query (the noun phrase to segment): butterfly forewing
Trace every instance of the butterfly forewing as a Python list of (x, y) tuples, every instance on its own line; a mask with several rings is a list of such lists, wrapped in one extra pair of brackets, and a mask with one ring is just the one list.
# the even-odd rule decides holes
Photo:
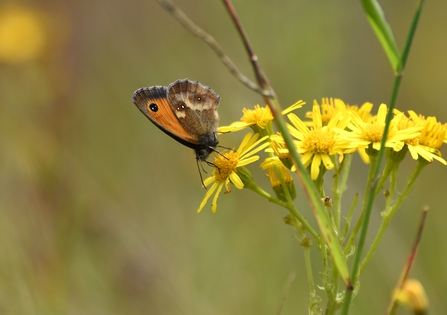
[(195, 149), (200, 144), (199, 139), (195, 134), (192, 134), (186, 130), (172, 110), (167, 99), (167, 88), (163, 86), (155, 86), (149, 87), (141, 88), (134, 92), (133, 97), (133, 102), (145, 116), (149, 118), (157, 127), (181, 143)]

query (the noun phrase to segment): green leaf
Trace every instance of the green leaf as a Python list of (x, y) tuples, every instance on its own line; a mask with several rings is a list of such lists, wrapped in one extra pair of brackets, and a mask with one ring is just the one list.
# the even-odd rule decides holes
[(395, 72), (400, 72), (400, 54), (392, 32), (390, 27), (386, 20), (385, 16), (381, 7), (379, 3), (375, 0), (361, 0), (362, 4), (368, 19), (386, 54)]

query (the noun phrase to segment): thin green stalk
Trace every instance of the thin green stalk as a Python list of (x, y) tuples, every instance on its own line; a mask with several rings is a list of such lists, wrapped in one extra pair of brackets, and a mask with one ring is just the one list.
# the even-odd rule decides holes
[(396, 165), (396, 166), (392, 172), (391, 171), (390, 178), (390, 184), (389, 193), (391, 197), (395, 195), (397, 184), (397, 178), (399, 167), (399, 165)]
[(388, 163), (386, 163), (383, 171), (379, 181), (377, 185), (379, 189), (376, 190), (376, 193), (374, 197), (376, 198), (379, 193), (381, 189), (384, 185), (390, 174), (393, 168), (394, 164)]
[(407, 38), (402, 54), (400, 68), (399, 70), (404, 71), (409, 54), (417, 28), (422, 11), (423, 7), (425, 3), (425, 0), (420, 0), (414, 16), (413, 19)]
[(285, 204), (285, 208), (287, 208), (292, 215), (297, 218), (315, 239), (316, 240), (320, 239), (318, 235), (309, 224), (306, 219), (302, 216), (296, 208), (291, 197), (286, 184), (283, 177), (280, 174), (278, 167), (275, 167), (275, 170), (280, 181), (287, 198), (288, 202)]
[(269, 107), (274, 117), (279, 130), (283, 136), (292, 158), (297, 168), (297, 173), (302, 183), (317, 221), (321, 234), (324, 238), (330, 250), (331, 255), (335, 264), (339, 270), (346, 285), (350, 288), (349, 273), (345, 257), (343, 256), (340, 245), (334, 231), (332, 230), (317, 191), (296, 150), (289, 132), (285, 124), (284, 119), (280, 113), (280, 109), (279, 102), (269, 81), (262, 70), (257, 57), (252, 47), (240, 20), (237, 15), (235, 9), (230, 0), (223, 0), (224, 3), (243, 41), (246, 50), (249, 57), (259, 86), (263, 89), (270, 91), (270, 96), (263, 95), (264, 100)]
[[(303, 248), (304, 252), (306, 271), (308, 279), (309, 291), (309, 312), (311, 313), (316, 306), (318, 306), (319, 300), (316, 292), (313, 274), (311, 256), (310, 252), (311, 240), (305, 236), (305, 232), (300, 228), (296, 228), (301, 238), (300, 242)], [(288, 201), (288, 205), (291, 209), (295, 209), (293, 202), (286, 184), (283, 177), (280, 175), (279, 167), (275, 166), (275, 171), (280, 181), (285, 194)], [(320, 239), (320, 247), (324, 246)], [(300, 215), (297, 210), (297, 215)]]
[(392, 206), (392, 203), (394, 194), (392, 194), (390, 190), (386, 190), (384, 194), (385, 200), (385, 204), (384, 211), (381, 212), (382, 217), (387, 213), (389, 212)]
[[(321, 199), (319, 191), (312, 180), (309, 173), (302, 163), (299, 155), (293, 143), (293, 140), (285, 124), (283, 117), (280, 114), (275, 120), (279, 131), (280, 131), (289, 150), (292, 160), (297, 168), (296, 173), (307, 196), (320, 230), (325, 242), (328, 246), (335, 265), (339, 270), (343, 280), (347, 286), (350, 286), (349, 274), (345, 258), (342, 252), (338, 239), (326, 213)], [(271, 101), (275, 104), (275, 99)]]
[(310, 247), (308, 243), (311, 240), (306, 238), (301, 240), (301, 243), (303, 247), (304, 253), (305, 262), (307, 277), (308, 278), (309, 294), (310, 298), (309, 303), (309, 311), (312, 310), (313, 306), (316, 304), (315, 301), (317, 297), (314, 281), (313, 276), (312, 264), (310, 251)]
[[(421, 0), (413, 18), (402, 55), (400, 61), (394, 84), (389, 107), (389, 111), (387, 116), (385, 128), (378, 159), (378, 166), (380, 166), (383, 157), (385, 140), (388, 133), (389, 123), (391, 119), (392, 112), (396, 104), (397, 97), (399, 93), (401, 82), (402, 84), (402, 78), (410, 51), (413, 40), (422, 10), (423, 5), (425, 1)], [(351, 280), (354, 284), (357, 279), (357, 273), (359, 270), (359, 266), (366, 237), (366, 233), (368, 229), (369, 219), (373, 203), (373, 199), (371, 196), (374, 196), (377, 186), (373, 186), (371, 195), (368, 199), (368, 205), (362, 230), (355, 255), (351, 276)], [(345, 300), (341, 314), (346, 315), (348, 314), (353, 292), (347, 289), (346, 293)], [(379, 167), (376, 167), (377, 171), (376, 174), (379, 175)]]
[(333, 201), (333, 207), (334, 219), (337, 233), (340, 235), (341, 223), (341, 205), (342, 195), (346, 189), (346, 185), (351, 165), (353, 154), (348, 154), (344, 156), (343, 161), (336, 170), (334, 179), (332, 187)]
[(319, 234), (315, 232), (315, 230), (311, 227), (307, 221), (296, 209), (293, 204), (290, 204), (276, 198), (271, 195), (263, 190), (259, 185), (253, 181), (244, 187), (253, 191), (266, 199), (271, 202), (276, 204), (289, 210), (290, 214), (297, 218), (303, 225), (310, 234), (317, 240), (319, 239)]
[[(361, 219), (361, 227), (360, 234), (356, 249), (354, 256), (354, 262), (351, 273), (351, 279), (352, 283), (357, 283), (358, 279), (358, 275), (361, 259), (369, 225), (370, 218), (378, 186), (377, 187), (381, 163), (385, 154), (385, 144), (389, 130), (389, 127), (392, 115), (392, 110), (395, 106), (395, 103), (400, 86), (402, 78), (400, 75), (396, 77), (393, 91), (393, 95), (389, 110), (386, 117), (386, 122), (380, 149), (378, 154), (376, 163), (372, 172), (372, 177), (371, 186), (368, 186), (369, 192), (367, 196), (365, 211), (362, 211)], [(344, 303), (341, 314), (346, 315), (348, 314), (353, 294), (353, 290), (347, 290)], [(347, 246), (344, 251), (349, 250)]]
[(369, 172), (365, 189), (365, 195), (361, 213), (356, 223), (352, 232), (344, 249), (344, 253), (345, 255), (349, 252), (355, 241), (358, 233), (362, 225), (364, 218), (367, 205), (366, 201), (370, 193), (370, 190), (371, 184), (374, 178), (374, 175), (375, 167), (377, 163), (377, 159), (375, 155), (370, 155), (370, 165)]
[(340, 188), (341, 182), (341, 178), (340, 174), (341, 168), (340, 166), (335, 159), (333, 162), (335, 166), (334, 168), (334, 172), (335, 176), (333, 177), (332, 188), (332, 193), (333, 203), (332, 205), (333, 219), (336, 232), (339, 234), (340, 228), (341, 206), (341, 198), (342, 192)]
[(311, 227), (307, 221), (299, 212), (294, 206), (295, 205), (288, 205), (287, 209), (288, 209), (291, 214), (299, 220), (310, 234), (317, 240), (319, 239), (319, 234), (315, 232), (315, 230)]
[[(378, 166), (380, 165), (382, 159), (384, 146), (388, 132), (389, 121), (391, 120), (391, 113), (395, 106), (407, 60), (415, 34), (425, 0), (421, 0), (413, 18), (402, 55), (400, 61), (394, 84), (393, 90), (386, 122), (384, 137), (382, 140), (380, 153), (378, 159)], [(357, 249), (354, 263), (351, 275), (351, 280), (356, 283), (362, 252), (366, 236), (367, 229), (369, 221), (369, 217), (372, 206), (373, 198), (369, 198), (368, 203), (369, 204), (367, 214), (365, 217), (365, 221), (362, 230)], [(353, 292), (348, 290), (345, 297), (345, 300), (341, 314), (346, 315), (348, 314)], [(374, 195), (376, 187), (372, 187), (372, 196)], [(377, 176), (379, 172), (379, 168), (377, 167)]]
[[(371, 185), (366, 187), (369, 191), (366, 196), (365, 211), (362, 211), (361, 218), (358, 222), (361, 222), (361, 227), (360, 234), (354, 256), (354, 261), (351, 273), (351, 279), (352, 283), (357, 283), (358, 279), (358, 273), (361, 261), (361, 259), (369, 225), (370, 218), (378, 186), (377, 187), (379, 176), (380, 168), (385, 152), (385, 142), (386, 142), (389, 130), (389, 126), (392, 118), (392, 112), (395, 105), (398, 93), (399, 92), (402, 79), (402, 75), (398, 75), (395, 79), (392, 98), (386, 118), (386, 122), (384, 132), (382, 136), (381, 145), (374, 167), (371, 167), (372, 170)], [(347, 290), (343, 307), (342, 314), (347, 315), (349, 311), (350, 304), (353, 296), (353, 290)], [(347, 246), (344, 251), (349, 250)]]
[(325, 288), (329, 286), (328, 275), (329, 269), (329, 265), (327, 252), (324, 240), (322, 236), (319, 237), (321, 237), (320, 244), (320, 250), (322, 258), (323, 266), (323, 272), (322, 276), (324, 285)]
[(414, 186), (415, 182), (423, 168), (429, 163), (424, 160), (423, 161), (419, 161), (415, 169), (410, 177), (406, 187), (399, 196), (395, 203), (388, 212), (384, 213), (382, 222), (378, 232), (367, 254), (364, 259), (360, 268), (359, 275), (362, 274), (369, 263), (382, 239), (385, 233), (387, 228), (397, 211), (401, 206), (403, 202), (408, 196), (412, 190)]
[[(340, 241), (343, 242), (349, 231), (350, 227), (350, 223), (356, 207), (358, 200), (359, 196), (360, 195), (356, 194), (353, 199), (351, 203), (351, 205), (345, 220), (345, 224), (342, 231), (340, 238)], [(346, 254), (347, 258), (349, 255), (350, 254)]]
[(314, 183), (316, 187), (319, 192), (319, 197), (322, 199), (326, 197), (326, 196), (323, 183), (324, 183), (324, 175), (326, 171), (326, 168), (322, 165), (320, 165), (320, 169), (319, 174), (317, 178), (314, 182)]
[(331, 279), (329, 288), (326, 288), (327, 296), (328, 299), (326, 311), (326, 315), (329, 315), (337, 313), (336, 312), (340, 307), (340, 301), (337, 299), (339, 286), (339, 274), (337, 269), (335, 268), (331, 268), (331, 275), (330, 279)]

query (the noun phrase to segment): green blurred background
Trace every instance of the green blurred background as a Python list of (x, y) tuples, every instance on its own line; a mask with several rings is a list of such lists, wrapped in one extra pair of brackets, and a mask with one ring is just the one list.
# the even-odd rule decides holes
[[(154, 1), (67, 1), (41, 0), (37, 1), (3, 1), (0, 7), (0, 36), (11, 50), (0, 57), (0, 314), (275, 314), (283, 295), (282, 291), (290, 275), (296, 274), (281, 314), (306, 314), (308, 298), (302, 251), (291, 228), (283, 224), (284, 210), (259, 198), (248, 190), (220, 196), (217, 214), (212, 214), (208, 204), (200, 215), (195, 212), (205, 193), (200, 184), (193, 152), (163, 134), (142, 115), (131, 101), (133, 91), (141, 86), (164, 85), (186, 77), (212, 87), (221, 96), (220, 121), (223, 126), (240, 118), (242, 109), (262, 102), (262, 98), (237, 81), (205, 44), (184, 29)], [(364, 16), (359, 2), (321, 1), (275, 1), (233, 0), (262, 65), (284, 107), (300, 99), (307, 102), (307, 111), (315, 98), (338, 97), (351, 104), (389, 102), (394, 77), (390, 65)], [(417, 260), (411, 276), (423, 282), (430, 300), (432, 314), (447, 314), (445, 298), (447, 290), (447, 214), (442, 192), (445, 188), (446, 168), (439, 163), (432, 163), (422, 174), (413, 192), (395, 218), (362, 281), (360, 293), (352, 304), (352, 314), (383, 314), (413, 241), (422, 206), (429, 205), (430, 211)], [(435, 0), (426, 3), (410, 56), (397, 107), (447, 121), (447, 1)], [(178, 1), (178, 5), (198, 24), (214, 36), (244, 73), (253, 78), (248, 59), (227, 13), (220, 1)], [(400, 47), (404, 42), (417, 1), (384, 1), (383, 6)], [(363, 194), (367, 167), (356, 160), (349, 183), (349, 197), (356, 193)], [(400, 188), (416, 164), (408, 157), (400, 171)], [(243, 133), (220, 136), (221, 145), (236, 147)], [(380, 202), (372, 215), (369, 243), (380, 222)], [(314, 224), (303, 194), (299, 192), (297, 202), (304, 215)], [(253, 176), (268, 190), (268, 183), (263, 172), (252, 167)], [(10, 13), (31, 17), (15, 24)], [(314, 250), (316, 271), (320, 265), (318, 252)]]

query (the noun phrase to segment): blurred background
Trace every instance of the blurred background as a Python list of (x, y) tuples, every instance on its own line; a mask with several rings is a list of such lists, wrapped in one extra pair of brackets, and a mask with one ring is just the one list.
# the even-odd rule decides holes
[[(32, 1), (2, 1), (0, 11), (0, 314), (275, 314), (290, 276), (295, 275), (281, 314), (306, 314), (308, 294), (302, 251), (293, 230), (282, 222), (286, 211), (259, 198), (248, 190), (237, 191), (220, 197), (217, 214), (212, 214), (209, 203), (199, 216), (196, 211), (205, 193), (200, 184), (193, 151), (170, 139), (147, 120), (131, 102), (132, 94), (138, 87), (167, 84), (182, 78), (199, 80), (222, 96), (219, 111), (221, 126), (240, 119), (242, 108), (262, 104), (262, 99), (235, 79), (206, 44), (189, 33), (153, 0), (143, 1), (72, 1), (38, 0)], [(233, 0), (262, 66), (285, 107), (302, 98), (309, 110), (314, 99), (337, 97), (350, 104), (375, 103), (374, 113), (379, 103), (389, 103), (394, 76), (388, 61), (364, 16), (360, 4), (328, 1), (282, 1), (280, 5), (273, 1)], [(445, 188), (447, 169), (439, 163), (433, 163), (423, 171), (413, 192), (395, 218), (362, 281), (360, 293), (352, 304), (352, 314), (383, 314), (415, 236), (423, 205), (429, 205), (430, 210), (418, 257), (411, 276), (422, 281), (430, 300), (432, 314), (446, 314), (445, 293), (447, 289), (447, 214), (442, 192)], [(433, 0), (426, 3), (408, 62), (397, 107), (447, 121), (447, 1)], [(227, 53), (246, 75), (253, 79), (250, 64), (234, 27), (221, 1), (177, 0), (178, 4), (190, 18), (216, 38)], [(383, 7), (400, 47), (404, 42), (418, 1), (383, 1)], [(356, 193), (363, 194), (367, 168), (357, 158), (349, 183), (349, 197)], [(400, 171), (399, 186), (403, 187), (415, 164), (408, 156)], [(220, 136), (221, 145), (236, 147), (245, 133)], [(374, 210), (369, 232), (371, 240), (380, 223), (381, 203)], [(315, 225), (302, 193), (298, 192), (297, 202), (303, 214)], [(269, 185), (263, 172), (252, 167), (253, 176), (269, 191)], [(318, 252), (314, 250), (316, 270), (320, 266)]]

